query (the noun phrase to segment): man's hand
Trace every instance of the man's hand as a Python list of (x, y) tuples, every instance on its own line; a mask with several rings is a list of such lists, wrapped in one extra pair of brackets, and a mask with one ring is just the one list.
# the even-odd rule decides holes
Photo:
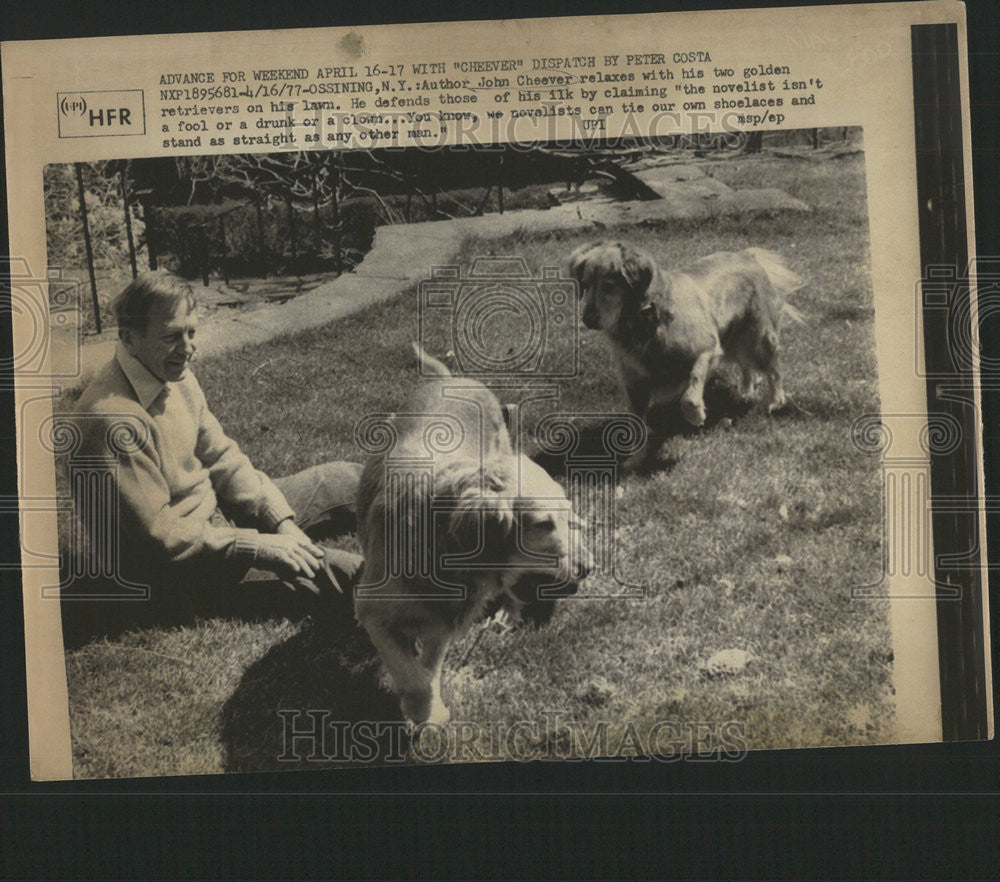
[(307, 535), (295, 522), (291, 517), (281, 521), (274, 530), (278, 534), (296, 537), (306, 544), (313, 544)]
[(282, 576), (305, 576), (312, 579), (324, 560), (324, 552), (311, 541), (301, 529), (289, 519), (279, 524), (277, 534), (260, 534), (256, 563), (263, 568), (272, 569)]

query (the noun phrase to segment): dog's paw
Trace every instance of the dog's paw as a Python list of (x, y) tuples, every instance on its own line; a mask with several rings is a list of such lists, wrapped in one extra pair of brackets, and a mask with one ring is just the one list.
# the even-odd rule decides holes
[(767, 408), (768, 415), (772, 415), (781, 411), (787, 406), (788, 400), (785, 394), (781, 393), (768, 403)]
[(410, 725), (414, 728), (426, 723), (445, 725), (450, 719), (450, 712), (439, 696), (422, 693), (418, 694), (405, 694), (400, 696), (400, 706), (403, 714)]
[(451, 717), (450, 711), (440, 698), (436, 696), (431, 703), (430, 712), (426, 722), (432, 724), (444, 726), (449, 722)]
[(421, 693), (417, 694), (405, 693), (400, 696), (400, 707), (403, 714), (409, 723), (418, 726), (428, 720), (431, 713), (432, 699), (430, 694)]
[(515, 628), (521, 624), (521, 617), (520, 610), (516, 610), (509, 604), (505, 603), (491, 618), (491, 623), (495, 625), (501, 633), (505, 633)]
[(706, 410), (703, 402), (699, 401), (696, 402), (689, 399), (681, 399), (681, 409), (684, 419), (690, 424), (697, 427), (703, 426), (707, 417)]

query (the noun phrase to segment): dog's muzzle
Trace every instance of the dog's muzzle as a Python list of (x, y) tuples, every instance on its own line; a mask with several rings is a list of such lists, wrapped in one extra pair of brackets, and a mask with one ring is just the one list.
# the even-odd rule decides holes
[(576, 555), (570, 567), (570, 577), (573, 582), (579, 582), (584, 580), (594, 569), (594, 561), (592, 556), (588, 550), (584, 556)]

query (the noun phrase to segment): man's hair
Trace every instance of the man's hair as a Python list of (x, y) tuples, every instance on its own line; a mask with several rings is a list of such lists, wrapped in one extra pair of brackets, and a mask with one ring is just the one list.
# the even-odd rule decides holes
[(194, 310), (198, 304), (193, 289), (185, 280), (166, 270), (150, 270), (139, 274), (115, 299), (114, 308), (120, 334), (126, 328), (142, 333), (146, 331), (151, 315), (172, 315), (181, 301), (185, 301), (189, 311)]

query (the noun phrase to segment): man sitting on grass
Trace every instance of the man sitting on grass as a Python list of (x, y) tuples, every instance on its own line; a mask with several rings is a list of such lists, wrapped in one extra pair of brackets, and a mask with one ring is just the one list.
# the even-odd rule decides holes
[(183, 607), (182, 612), (251, 616), (303, 611), (296, 597), (343, 598), (337, 614), (349, 616), (351, 584), (361, 561), (360, 556), (321, 548), (307, 535), (351, 526), (361, 465), (343, 462), (327, 463), (275, 481), (258, 471), (213, 416), (189, 364), (195, 352), (196, 300), (190, 284), (166, 271), (148, 271), (138, 276), (114, 302), (120, 339), (114, 355), (84, 391), (75, 409), (82, 442), (78, 455), (106, 465), (118, 495), (117, 523), (107, 523), (107, 504), (90, 502), (74, 487), (77, 512), (90, 534), (91, 553), (106, 555), (100, 571), (114, 573), (115, 580), (149, 587), (156, 608)]

